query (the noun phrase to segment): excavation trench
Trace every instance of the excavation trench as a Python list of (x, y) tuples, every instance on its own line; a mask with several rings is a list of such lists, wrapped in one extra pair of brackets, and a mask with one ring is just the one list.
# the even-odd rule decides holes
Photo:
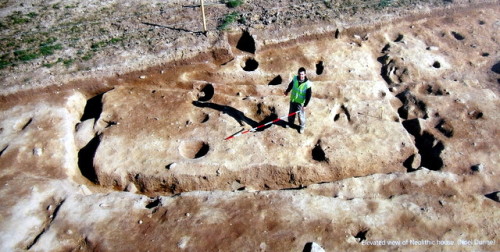
[[(447, 119), (436, 122), (433, 129), (422, 129), (419, 120), (428, 120), (431, 106), (420, 94), (446, 97), (448, 90), (442, 90), (439, 83), (433, 83), (418, 90), (407, 84), (408, 77), (418, 78), (408, 61), (392, 54), (411, 38), (401, 35), (379, 45), (384, 55), (369, 55), (364, 47), (349, 46), (353, 36), (326, 36), (308, 37), (272, 45), (262, 45), (249, 30), (228, 35), (231, 52), (227, 52), (231, 59), (223, 64), (212, 58), (195, 58), (192, 62), (165, 69), (158, 67), (119, 78), (125, 83), (104, 94), (100, 94), (89, 99), (81, 120), (95, 120), (96, 124), (110, 122), (80, 150), (78, 164), (84, 177), (102, 186), (119, 190), (134, 189), (149, 196), (201, 190), (276, 190), (306, 186), (327, 181), (337, 181), (351, 177), (408, 170), (425, 167), (435, 171), (444, 168), (443, 153), (446, 138), (455, 137), (457, 131)], [(298, 119), (290, 129), (283, 121), (264, 126), (287, 114), (290, 98), (282, 95), (300, 66), (305, 67), (313, 85), (313, 97), (307, 111), (307, 126), (303, 134), (298, 133)], [(350, 82), (354, 75), (371, 72), (373, 76), (379, 76), (388, 83), (390, 93), (373, 82)], [(376, 116), (367, 116), (360, 123), (359, 112), (374, 115), (371, 100), (397, 108), (390, 116), (377, 109)], [(444, 61), (432, 60), (424, 68), (433, 72), (444, 69)], [(338, 49), (349, 50), (364, 58), (347, 61)], [(259, 126), (261, 127), (227, 141), (223, 141), (228, 137)], [(478, 109), (470, 112), (469, 117), (482, 119), (482, 112)], [(303, 52), (322, 52), (322, 55), (310, 55)], [(297, 51), (296, 45), (304, 42), (304, 47)], [(411, 83), (420, 83), (417, 78)]]

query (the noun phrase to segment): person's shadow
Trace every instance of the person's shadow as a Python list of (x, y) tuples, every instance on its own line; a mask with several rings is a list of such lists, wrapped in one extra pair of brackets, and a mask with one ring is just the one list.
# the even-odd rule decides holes
[[(243, 122), (249, 125), (253, 128), (260, 126), (272, 121), (276, 120), (278, 117), (274, 111), (260, 122), (257, 122), (248, 117), (242, 112), (230, 106), (221, 105), (213, 103), (207, 102), (193, 101), (193, 105), (197, 107), (205, 108), (206, 107), (217, 110), (232, 117), (243, 127)], [(256, 131), (262, 131), (272, 126), (272, 124), (256, 129)], [(275, 123), (285, 128), (285, 122), (279, 121)]]

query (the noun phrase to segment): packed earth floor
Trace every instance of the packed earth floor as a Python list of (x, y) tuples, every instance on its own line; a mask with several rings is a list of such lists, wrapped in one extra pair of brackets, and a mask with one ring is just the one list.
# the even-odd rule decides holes
[[(208, 31), (204, 33), (192, 17), (200, 17), (197, 1), (126, 3), (118, 1), (91, 2), (86, 6), (78, 2), (2, 1), (1, 5), (2, 50), (0, 112), (0, 250), (4, 251), (272, 251), (471, 250), (500, 251), (499, 113), (500, 109), (500, 8), (497, 1), (447, 2), (357, 2), (247, 1), (238, 8), (216, 2), (207, 2)], [(307, 110), (307, 125), (303, 135), (281, 121), (229, 140), (224, 139), (289, 114), (289, 98), (283, 94), (299, 67), (305, 67), (312, 84), (312, 98)], [(235, 17), (234, 23), (223, 23), (227, 15)]]

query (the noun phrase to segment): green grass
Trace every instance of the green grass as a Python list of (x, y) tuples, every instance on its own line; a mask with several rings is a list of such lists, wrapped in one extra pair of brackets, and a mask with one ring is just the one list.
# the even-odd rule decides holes
[(4, 60), (0, 60), (0, 69), (3, 69), (10, 65), (12, 64), (8, 61)]
[(226, 5), (230, 8), (235, 8), (243, 4), (245, 2), (242, 0), (228, 0), (230, 1), (226, 1)]
[(31, 12), (26, 15), (27, 16), (32, 19), (33, 18), (37, 17), (39, 15), (37, 13)]
[(80, 58), (83, 59), (81, 60), (87, 61), (93, 58), (94, 55), (91, 53), (89, 53)]
[(104, 40), (96, 42), (91, 45), (91, 49), (94, 51), (97, 51), (98, 49), (106, 47), (110, 45), (118, 43), (124, 40), (124, 38), (122, 37), (116, 37), (108, 40)]
[(75, 60), (71, 58), (67, 59), (66, 59), (62, 61), (64, 66), (68, 67), (72, 65), (73, 64)]
[(23, 24), (29, 22), (30, 19), (23, 16), (21, 12), (17, 11), (12, 14), (14, 15), (9, 16), (9, 18), (12, 24)]
[[(38, 16), (38, 14), (33, 12), (27, 13), (29, 14), (24, 14), (20, 11), (16, 11), (11, 15), (6, 18), (11, 22), (9, 23), (14, 25), (19, 24), (24, 24), (29, 22), (33, 19)], [(3, 24), (1, 25), (5, 26), (7, 25)]]
[(41, 55), (37, 53), (27, 50), (19, 50), (14, 52), (14, 56), (19, 60), (25, 62), (33, 60), (39, 58)]
[(44, 56), (46, 56), (53, 55), (55, 50), (62, 50), (63, 48), (64, 47), (60, 44), (55, 44), (57, 45), (49, 45), (41, 46), (39, 49), (40, 53)]
[(377, 7), (380, 9), (390, 6), (392, 4), (392, 0), (380, 0), (380, 1)]
[(222, 24), (217, 27), (218, 30), (225, 30), (233, 23), (240, 19), (241, 14), (238, 12), (232, 12), (232, 13), (225, 15), (223, 19)]

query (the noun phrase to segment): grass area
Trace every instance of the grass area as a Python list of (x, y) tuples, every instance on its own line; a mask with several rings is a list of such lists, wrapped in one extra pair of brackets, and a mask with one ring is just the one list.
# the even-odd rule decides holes
[(392, 4), (392, 0), (380, 0), (379, 5), (378, 3), (377, 8), (381, 9), (389, 6)]
[[(55, 44), (58, 38), (51, 37), (46, 40), (33, 48), (17, 49), (10, 53), (6, 53), (2, 55), (0, 65), (0, 69), (3, 69), (9, 66), (27, 62), (37, 59), (41, 57), (53, 55), (55, 51), (64, 49), (63, 44)], [(32, 43), (37, 40), (33, 38), (29, 38), (22, 41), (28, 43)], [(14, 47), (20, 47), (12, 41), (8, 41), (7, 45)]]
[(124, 37), (115, 37), (108, 40), (104, 40), (93, 43), (92, 42), (91, 48), (93, 51), (97, 51), (98, 49), (106, 47), (110, 45), (116, 44), (124, 40)]
[(242, 0), (226, 0), (225, 3), (227, 7), (231, 8), (235, 8), (243, 4), (245, 2)]
[(219, 30), (225, 30), (233, 23), (241, 19), (241, 13), (237, 12), (232, 12), (232, 13), (225, 15), (223, 19), (221, 24), (216, 28)]

